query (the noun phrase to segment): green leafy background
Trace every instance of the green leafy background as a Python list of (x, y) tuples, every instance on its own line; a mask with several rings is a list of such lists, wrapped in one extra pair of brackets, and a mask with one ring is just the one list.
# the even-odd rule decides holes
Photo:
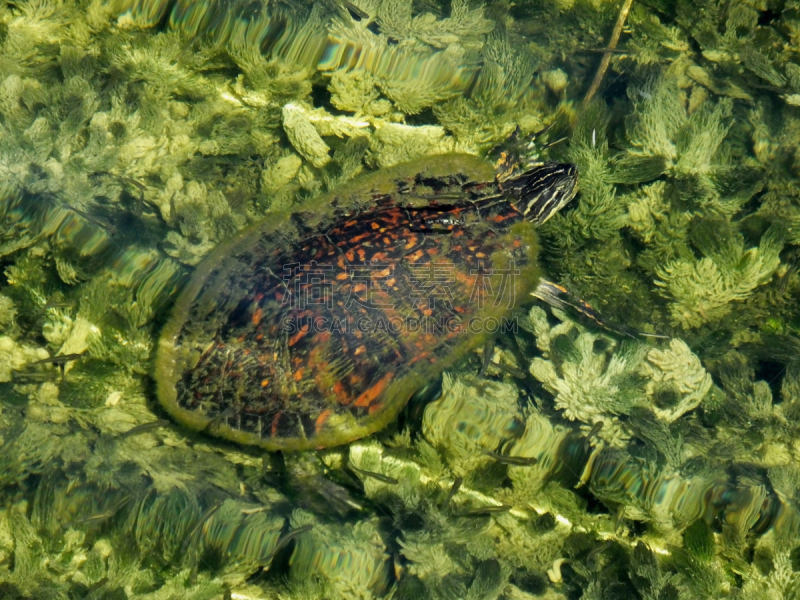
[[(800, 404), (800, 4), (795, 0), (635, 0), (598, 97), (581, 104), (619, 11), (619, 3), (596, 0), (491, 1), (368, 0), (285, 3), (32, 0), (0, 3), (0, 503), (0, 592), (3, 598), (470, 598), (799, 598)], [(540, 157), (577, 163), (581, 192), (576, 201), (541, 228), (546, 272), (613, 322), (656, 337), (623, 340), (539, 306), (523, 314), (513, 347), (499, 342), (485, 378), (478, 378), (479, 357), (444, 378), (440, 398), (392, 429), (345, 448), (275, 458), (217, 442), (161, 421), (149, 376), (158, 331), (175, 291), (207, 253), (242, 227), (365, 172), (431, 154), (462, 152), (484, 155), (519, 127), (525, 135), (547, 129), (538, 139)], [(671, 482), (690, 482), (671, 504), (652, 493)], [(505, 456), (537, 457), (537, 465), (513, 464), (490, 454), (499, 448)], [(54, 355), (81, 357), (52, 365)]]

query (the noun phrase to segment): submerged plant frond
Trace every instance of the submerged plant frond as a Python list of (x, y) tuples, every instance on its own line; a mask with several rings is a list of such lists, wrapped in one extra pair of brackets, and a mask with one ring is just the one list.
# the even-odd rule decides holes
[(758, 247), (745, 249), (742, 238), (728, 237), (715, 247), (702, 247), (705, 256), (698, 260), (672, 260), (657, 270), (659, 278), (656, 282), (673, 300), (669, 310), (673, 321), (685, 328), (697, 327), (705, 323), (718, 321), (733, 309), (732, 302), (746, 300), (757, 287), (769, 281), (780, 264), (779, 254), (784, 244), (782, 236), (777, 229), (770, 229), (762, 238)]

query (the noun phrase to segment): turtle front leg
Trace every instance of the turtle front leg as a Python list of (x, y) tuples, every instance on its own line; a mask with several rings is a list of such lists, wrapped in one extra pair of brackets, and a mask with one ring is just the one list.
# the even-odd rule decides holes
[[(597, 326), (614, 335), (637, 339), (646, 335), (631, 329), (626, 326), (608, 322), (587, 302), (575, 296), (563, 286), (542, 278), (531, 295), (553, 307), (562, 310), (585, 324)], [(647, 337), (666, 337), (657, 335), (652, 336)]]

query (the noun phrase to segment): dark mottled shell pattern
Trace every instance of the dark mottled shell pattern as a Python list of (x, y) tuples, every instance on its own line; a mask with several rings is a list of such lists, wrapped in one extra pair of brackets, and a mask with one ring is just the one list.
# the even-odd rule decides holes
[[(539, 280), (535, 227), (525, 201), (539, 192), (535, 178), (496, 180), (491, 165), (467, 155), (449, 155), (417, 161), (368, 175), (285, 214), (272, 215), (223, 244), (202, 263), (179, 298), (159, 343), (156, 372), (160, 402), (178, 422), (223, 438), (272, 449), (295, 450), (333, 446), (366, 436), (393, 420), (412, 395), (496, 331), (516, 304), (528, 297)], [(572, 165), (550, 165), (549, 181), (564, 187), (551, 195), (572, 198), (576, 176)], [(538, 204), (536, 211), (553, 211), (561, 206)]]

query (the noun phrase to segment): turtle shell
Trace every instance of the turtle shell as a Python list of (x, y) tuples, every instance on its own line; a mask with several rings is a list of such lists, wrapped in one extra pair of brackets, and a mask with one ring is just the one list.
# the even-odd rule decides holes
[[(159, 341), (156, 366), (157, 391), (161, 404), (180, 423), (225, 439), (275, 450), (297, 450), (335, 446), (367, 435), (387, 425), (416, 392), (504, 326), (514, 326), (509, 316), (515, 305), (526, 300), (539, 281), (535, 225), (524, 216), (530, 208), (518, 207), (507, 198), (526, 200), (517, 181), (498, 182), (490, 165), (470, 155), (448, 155), (420, 160), (365, 176), (288, 212), (271, 215), (220, 246), (201, 263), (179, 297)], [(574, 170), (561, 178), (572, 177), (563, 194), (574, 195)]]

